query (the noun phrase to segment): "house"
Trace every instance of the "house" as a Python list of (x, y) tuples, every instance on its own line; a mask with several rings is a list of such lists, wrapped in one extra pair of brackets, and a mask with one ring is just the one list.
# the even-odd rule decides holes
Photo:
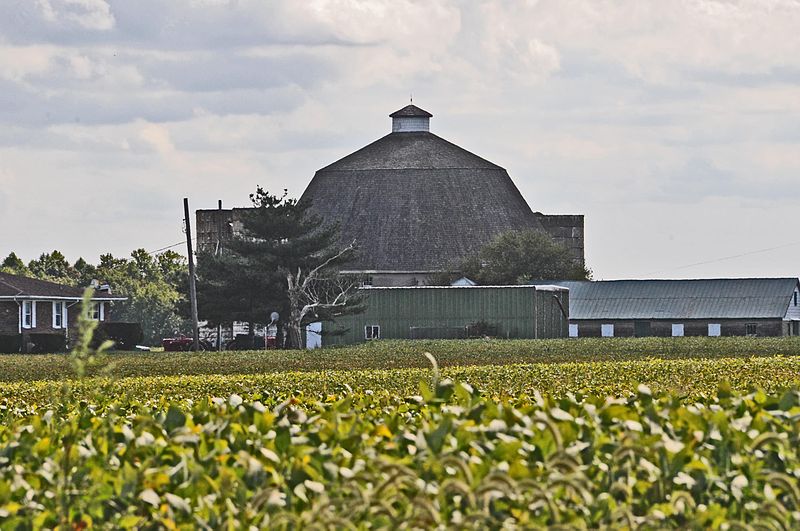
[(581, 281), (546, 281), (570, 288), (569, 332), (571, 337), (722, 336), (800, 336), (800, 284), (797, 278), (744, 278), (739, 279), (649, 280)]
[[(339, 225), (341, 242), (357, 241), (359, 256), (346, 268), (349, 273), (358, 274), (373, 286), (409, 286), (426, 284), (431, 273), (451, 270), (500, 234), (512, 230), (534, 229), (547, 232), (570, 249), (581, 266), (584, 260), (583, 215), (546, 215), (532, 211), (505, 169), (430, 132), (430, 113), (412, 104), (391, 114), (392, 128), (389, 134), (317, 171), (299, 201), (311, 204), (311, 210), (329, 223)], [(242, 215), (246, 209), (196, 211), (198, 251), (213, 251), (240, 231)]]
[[(84, 289), (0, 272), (0, 351), (29, 351), (39, 345), (59, 345), (63, 349), (64, 344), (74, 336), (77, 325), (78, 309), (83, 296)], [(123, 297), (114, 297), (107, 287), (96, 290), (92, 299), (92, 318), (101, 322), (110, 321), (114, 302), (127, 300)]]
[(540, 285), (536, 286), (427, 286), (405, 287), (366, 287), (360, 288), (365, 295), (365, 309), (362, 313), (340, 317), (332, 324), (325, 323), (321, 331), (322, 345), (353, 344), (382, 339), (444, 339), (488, 336), (506, 338), (551, 338), (566, 337), (568, 331), (569, 293), (565, 287)]

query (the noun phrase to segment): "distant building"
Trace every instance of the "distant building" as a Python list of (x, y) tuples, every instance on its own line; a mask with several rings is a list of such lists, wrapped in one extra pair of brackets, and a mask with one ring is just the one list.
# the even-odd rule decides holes
[(570, 337), (723, 336), (800, 336), (800, 284), (797, 278), (749, 278), (741, 279), (576, 281), (546, 281), (570, 288)]
[[(77, 325), (78, 309), (82, 300), (84, 289), (41, 280), (4, 273), (0, 273), (0, 351), (27, 351), (39, 341), (44, 341), (49, 336), (59, 336), (65, 340), (74, 337)], [(112, 296), (110, 289), (97, 289), (92, 298), (93, 307), (90, 315), (93, 319), (103, 322), (111, 320), (112, 306), (113, 302), (127, 300), (127, 298)]]
[[(431, 273), (451, 270), (501, 233), (513, 230), (535, 229), (547, 232), (570, 249), (576, 262), (584, 264), (584, 221), (582, 215), (546, 215), (532, 211), (504, 169), (431, 133), (429, 129), (431, 114), (412, 104), (391, 114), (393, 132), (318, 171), (299, 200), (312, 203), (312, 210), (329, 222), (339, 224), (342, 242), (357, 241), (360, 253), (357, 259), (347, 267), (348, 272), (362, 274), (374, 286), (404, 286), (425, 284)], [(241, 230), (241, 210), (197, 210), (197, 238), (199, 251), (211, 251)]]
[(477, 337), (524, 338), (530, 339), (568, 337), (569, 293), (565, 287), (540, 285), (536, 286), (428, 286), (406, 287), (362, 287), (366, 297), (364, 313), (338, 318), (335, 323), (322, 323), (322, 345), (352, 344), (381, 339), (447, 339)]

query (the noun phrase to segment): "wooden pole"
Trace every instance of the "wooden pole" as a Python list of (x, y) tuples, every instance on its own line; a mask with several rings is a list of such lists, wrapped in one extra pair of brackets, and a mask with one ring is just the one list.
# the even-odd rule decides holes
[(199, 334), (198, 315), (197, 300), (195, 280), (195, 268), (191, 232), (191, 225), (188, 202), (188, 198), (183, 199), (186, 233), (189, 270), (189, 285), (191, 308), (191, 314), (193, 330), (193, 351), (199, 351)]
[[(217, 236), (218, 240), (217, 245), (217, 254), (221, 254), (222, 250), (222, 200), (218, 200), (218, 219)], [(217, 328), (217, 352), (221, 351), (222, 344), (222, 340), (221, 336), (222, 330), (221, 323), (218, 323)]]

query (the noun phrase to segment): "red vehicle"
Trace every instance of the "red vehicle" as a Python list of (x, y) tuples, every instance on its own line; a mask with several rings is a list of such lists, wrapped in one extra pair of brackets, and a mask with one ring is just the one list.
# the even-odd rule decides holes
[[(193, 350), (193, 338), (182, 335), (172, 338), (166, 338), (162, 339), (162, 345), (165, 351), (173, 352), (180, 351), (189, 351)], [(211, 348), (207, 341), (203, 340), (200, 340), (199, 347), (200, 350), (208, 350)]]

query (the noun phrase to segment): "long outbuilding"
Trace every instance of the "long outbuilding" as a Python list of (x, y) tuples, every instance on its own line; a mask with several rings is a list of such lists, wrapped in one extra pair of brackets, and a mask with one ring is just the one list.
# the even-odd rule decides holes
[(365, 298), (363, 313), (341, 317), (332, 325), (325, 325), (322, 332), (322, 344), (326, 346), (338, 344), (353, 344), (382, 339), (438, 339), (475, 337), (526, 338), (532, 339), (566, 337), (568, 332), (569, 292), (567, 288), (547, 285), (527, 286), (426, 286), (404, 287), (362, 287)]
[(678, 280), (551, 281), (546, 281), (570, 288), (569, 336), (573, 337), (720, 336), (800, 336), (800, 283), (797, 278), (782, 278), (704, 279)]

